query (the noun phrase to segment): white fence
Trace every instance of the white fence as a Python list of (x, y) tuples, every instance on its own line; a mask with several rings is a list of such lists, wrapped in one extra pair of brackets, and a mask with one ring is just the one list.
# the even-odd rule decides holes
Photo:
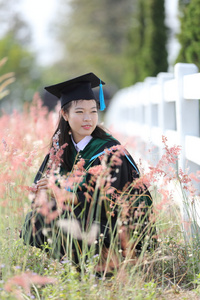
[(108, 109), (106, 116), (106, 126), (112, 125), (116, 131), (131, 136), (138, 136), (147, 144), (150, 142), (157, 147), (161, 156), (163, 146), (162, 143), (162, 135), (165, 135), (168, 139), (170, 146), (177, 145), (181, 145), (182, 149), (179, 162), (179, 166), (185, 171), (185, 167), (189, 168), (189, 172), (195, 172), (200, 169), (200, 119), (199, 114), (200, 84), (200, 74), (196, 65), (192, 64), (179, 63), (175, 65), (174, 74), (170, 73), (159, 73), (157, 77), (147, 77), (144, 82), (140, 82), (130, 87), (121, 90), (115, 94)]

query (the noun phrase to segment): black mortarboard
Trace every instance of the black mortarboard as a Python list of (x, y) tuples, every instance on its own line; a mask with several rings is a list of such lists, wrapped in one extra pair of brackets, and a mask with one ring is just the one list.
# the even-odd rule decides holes
[(103, 95), (102, 84), (106, 84), (98, 78), (95, 74), (91, 73), (88, 73), (81, 76), (71, 79), (67, 81), (46, 87), (45, 88), (46, 90), (57, 97), (61, 100), (61, 107), (73, 100), (89, 100), (96, 99), (96, 98), (92, 89), (98, 86), (100, 87), (99, 93), (100, 109), (100, 110), (104, 110), (105, 108), (104, 98)]

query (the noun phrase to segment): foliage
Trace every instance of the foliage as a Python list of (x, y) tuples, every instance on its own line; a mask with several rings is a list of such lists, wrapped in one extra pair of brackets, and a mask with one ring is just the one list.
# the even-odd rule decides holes
[(179, 0), (179, 4), (180, 8), (181, 8), (188, 4), (191, 0)]
[(27, 45), (30, 43), (31, 39), (31, 33), (30, 28), (24, 19), (22, 14), (20, 13), (18, 9), (18, 5), (20, 4), (21, 0), (19, 0), (17, 4), (15, 0), (10, 0), (6, 1), (0, 0), (0, 18), (1, 28), (0, 35), (1, 37), (5, 36), (9, 33), (13, 32), (13, 38), (23, 45)]
[[(30, 195), (32, 181), (44, 153), (48, 151), (46, 147), (55, 127), (55, 119), (53, 113), (48, 114), (47, 109), (42, 107), (40, 98), (36, 95), (32, 104), (24, 109), (21, 113), (15, 112), (11, 115), (4, 114), (0, 119), (0, 136), (1, 140), (0, 149), (0, 215), (2, 221), (0, 225), (0, 299), (7, 299), (122, 299), (163, 299), (173, 299), (174, 294), (179, 293), (183, 299), (195, 298), (194, 292), (189, 293), (188, 287), (193, 288), (199, 294), (199, 238), (197, 228), (195, 239), (185, 240), (182, 229), (183, 225), (179, 209), (173, 202), (173, 190), (178, 189), (179, 197), (181, 193), (188, 207), (196, 201), (191, 186), (191, 176), (185, 174), (179, 170), (177, 178), (177, 170), (173, 170), (180, 147), (168, 147), (166, 138), (163, 138), (164, 150), (163, 156), (156, 166), (152, 166), (144, 174), (141, 164), (140, 168), (143, 175), (140, 183), (151, 184), (154, 198), (154, 213), (151, 218), (156, 222), (159, 244), (155, 251), (143, 251), (139, 258), (133, 261), (129, 258), (124, 259), (118, 245), (113, 243), (112, 250), (115, 250), (121, 263), (110, 271), (110, 275), (98, 274), (95, 269), (100, 256), (84, 254), (80, 257), (81, 269), (76, 267), (68, 257), (62, 260), (53, 259), (45, 250), (53, 246), (46, 244), (43, 250), (24, 245), (19, 235), (25, 215), (30, 209), (31, 200)], [(168, 183), (173, 184), (172, 190), (168, 189)], [(104, 180), (104, 175), (99, 169), (100, 174)], [(185, 190), (191, 198), (185, 196)], [(90, 170), (95, 174), (98, 170)], [(76, 176), (80, 176), (80, 172), (76, 172)], [(134, 232), (132, 239), (138, 234)], [(190, 221), (195, 221), (194, 215)], [(186, 298), (186, 294), (191, 295)]]
[(4, 58), (4, 57), (8, 57), (7, 63), (1, 66), (0, 75), (5, 76), (4, 74), (10, 73), (14, 71), (17, 80), (11, 85), (9, 97), (5, 97), (1, 102), (1, 109), (3, 106), (6, 111), (12, 111), (13, 107), (19, 107), (23, 106), (24, 101), (31, 101), (33, 97), (34, 93), (38, 88), (41, 80), (41, 76), (39, 68), (36, 62), (36, 56), (34, 52), (30, 49), (31, 37), (31, 33), (30, 28), (27, 23), (23, 19), (22, 15), (18, 12), (17, 5), (20, 4), (12, 0), (4, 1), (0, 0), (0, 25), (1, 29), (0, 34), (0, 60)]
[(89, 0), (85, 1), (77, 0), (72, 0), (68, 2), (62, 0), (62, 9), (60, 13), (56, 31), (55, 32), (60, 44), (63, 49), (64, 56), (58, 66), (65, 77), (75, 77), (79, 74), (85, 73), (93, 71), (106, 81), (110, 82), (120, 88), (122, 85), (124, 73), (124, 50), (127, 43), (126, 33), (129, 27), (132, 12), (135, 5), (135, 1), (127, 0), (123, 0), (123, 6), (120, 0), (109, 0), (111, 1), (104, 0), (100, 1), (96, 0)]
[(168, 66), (167, 59), (166, 42), (167, 44), (167, 29), (164, 22), (165, 18), (164, 0), (149, 0), (151, 1), (138, 0), (136, 9), (132, 19), (132, 26), (128, 34), (127, 59), (125, 82), (126, 85), (130, 85), (135, 83), (139, 81), (143, 81), (147, 76), (156, 76), (159, 72), (163, 72), (167, 71)]
[(182, 14), (180, 19), (181, 25), (181, 30), (179, 35), (178, 36), (179, 41), (181, 45), (181, 48), (177, 58), (176, 62), (193, 63), (200, 67), (200, 62), (199, 64), (200, 58), (200, 10), (198, 9), (200, 5), (200, 1), (198, 0), (191, 0), (187, 5), (186, 3), (182, 10)]
[(13, 83), (9, 98), (5, 97), (3, 101), (4, 101), (4, 107), (7, 107), (8, 111), (9, 109), (20, 105), (25, 101), (30, 101), (32, 98), (36, 88), (39, 84), (39, 74), (36, 68), (34, 55), (30, 53), (27, 49), (14, 39), (13, 33), (9, 33), (0, 40), (0, 57), (9, 57), (7, 62), (1, 69), (1, 74), (5, 74), (14, 71), (17, 80)]

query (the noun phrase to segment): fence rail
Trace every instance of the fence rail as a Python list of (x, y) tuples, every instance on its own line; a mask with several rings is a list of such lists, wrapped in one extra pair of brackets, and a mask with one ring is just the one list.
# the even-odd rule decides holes
[(118, 91), (113, 98), (106, 114), (106, 126), (112, 125), (116, 131), (120, 132), (129, 136), (139, 136), (147, 145), (150, 141), (159, 149), (159, 155), (162, 155), (162, 135), (167, 136), (170, 146), (175, 145), (181, 145), (182, 149), (179, 162), (179, 166), (184, 170), (189, 167), (191, 173), (200, 170), (200, 115), (199, 110), (200, 88), (200, 74), (196, 65), (192, 64), (179, 63), (175, 65), (174, 73), (160, 73), (155, 77), (147, 77), (144, 82), (140, 82), (130, 87)]

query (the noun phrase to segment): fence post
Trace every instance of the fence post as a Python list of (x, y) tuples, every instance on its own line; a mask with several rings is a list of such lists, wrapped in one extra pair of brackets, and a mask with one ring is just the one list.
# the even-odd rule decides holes
[[(179, 162), (179, 165), (184, 171), (186, 166), (185, 147), (185, 136), (190, 135), (195, 136), (198, 131), (198, 126), (194, 126), (198, 118), (199, 111), (198, 110), (198, 101), (196, 100), (193, 101), (184, 99), (184, 79), (183, 81), (185, 75), (193, 74), (198, 72), (198, 67), (194, 64), (177, 63), (175, 66), (174, 72), (177, 83), (177, 92), (178, 92), (176, 104), (176, 113), (177, 127), (178, 139), (177, 144), (181, 145), (182, 149)], [(183, 200), (182, 210), (183, 220), (183, 227), (185, 234), (186, 239), (189, 239), (194, 236), (198, 233), (199, 235), (199, 228), (196, 224), (197, 219), (196, 210), (194, 211), (195, 206), (191, 204), (190, 200), (187, 196)]]
[(182, 149), (179, 162), (179, 166), (184, 170), (185, 170), (186, 159), (185, 158), (185, 136), (188, 135), (195, 135), (194, 132), (196, 129), (193, 124), (195, 124), (190, 120), (194, 120), (195, 115), (199, 112), (197, 112), (198, 104), (196, 100), (196, 104), (192, 105), (191, 101), (184, 99), (183, 92), (183, 79), (184, 75), (186, 75), (193, 74), (198, 72), (198, 68), (195, 64), (177, 63), (175, 66), (174, 72), (175, 78), (177, 81), (177, 90), (178, 96), (177, 94), (176, 109), (176, 122), (177, 127), (178, 139), (177, 144), (181, 145)]
[[(164, 87), (164, 83), (174, 77), (172, 73), (166, 73), (162, 72), (157, 75), (158, 81), (158, 83), (160, 87), (160, 101), (158, 105), (158, 126), (161, 130), (161, 134), (164, 135), (167, 129), (172, 129), (172, 124), (174, 123), (174, 119), (173, 121), (174, 115), (172, 111), (171, 103), (167, 103), (165, 100)], [(160, 157), (162, 154), (162, 149), (160, 149)]]
[(152, 104), (150, 96), (150, 92), (151, 86), (157, 83), (157, 78), (155, 77), (147, 77), (144, 82), (145, 86), (144, 93), (143, 91), (144, 95), (143, 95), (145, 98), (145, 104), (144, 102), (145, 108), (144, 121), (147, 127), (146, 142), (150, 140), (151, 140), (152, 132), (151, 133), (152, 123)]

